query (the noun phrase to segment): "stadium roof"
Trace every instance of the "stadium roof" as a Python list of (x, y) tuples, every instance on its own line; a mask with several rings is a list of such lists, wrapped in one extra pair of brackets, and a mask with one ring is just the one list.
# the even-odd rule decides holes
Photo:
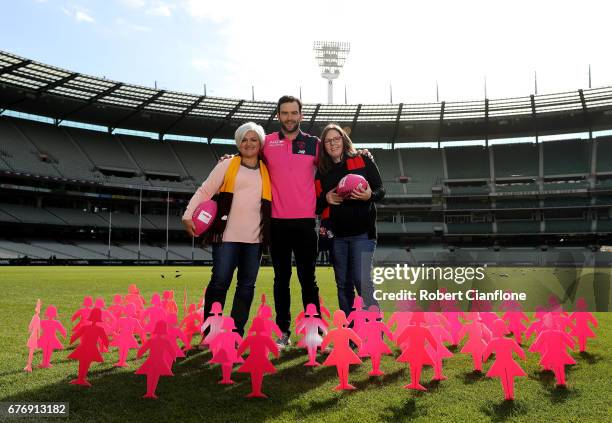
[[(29, 60), (0, 50), (0, 108), (47, 116), (58, 121), (69, 120), (105, 126), (110, 129), (121, 128), (158, 133), (214, 138), (232, 138), (236, 127), (246, 121), (254, 121), (263, 125), (266, 130), (274, 130), (276, 103), (205, 96), (156, 89), (107, 80), (103, 78), (85, 75)], [(504, 99), (485, 99), (478, 101), (424, 103), (328, 105), (324, 104), (305, 104), (303, 129), (317, 134), (326, 123), (334, 121), (351, 128), (353, 140), (360, 143), (393, 143), (498, 138), (612, 129), (612, 86), (561, 93)]]

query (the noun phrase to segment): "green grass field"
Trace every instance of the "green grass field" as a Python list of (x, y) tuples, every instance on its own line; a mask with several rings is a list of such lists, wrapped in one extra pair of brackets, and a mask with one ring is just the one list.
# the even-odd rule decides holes
[[(339, 393), (332, 390), (337, 383), (335, 368), (321, 367), (312, 370), (303, 366), (306, 359), (305, 351), (293, 348), (282, 353), (280, 359), (273, 361), (279, 372), (264, 378), (264, 391), (271, 397), (266, 400), (243, 398), (250, 390), (249, 375), (234, 373), (236, 384), (228, 387), (217, 384), (221, 369), (207, 365), (211, 353), (195, 351), (174, 365), (175, 377), (162, 377), (157, 389), (158, 401), (144, 400), (145, 377), (133, 373), (141, 362), (132, 350), (129, 368), (121, 369), (111, 366), (117, 357), (114, 352), (107, 354), (105, 363), (93, 365), (90, 372), (91, 389), (68, 384), (76, 376), (77, 362), (66, 359), (72, 348), (54, 353), (52, 369), (36, 369), (30, 374), (23, 371), (27, 356), (27, 329), (37, 298), (41, 298), (44, 305), (57, 305), (62, 323), (68, 328), (70, 316), (79, 306), (84, 295), (104, 296), (108, 305), (113, 294), (126, 292), (128, 284), (136, 283), (147, 300), (153, 292), (173, 288), (180, 304), (185, 286), (191, 302), (196, 302), (210, 276), (210, 268), (134, 267), (0, 267), (0, 288), (4, 293), (0, 298), (0, 401), (67, 401), (70, 405), (70, 421), (204, 421), (208, 422), (321, 421), (325, 422), (400, 421), (561, 421), (599, 422), (612, 421), (612, 335), (612, 313), (597, 313), (600, 324), (597, 338), (589, 342), (589, 354), (571, 353), (579, 364), (567, 367), (568, 389), (555, 389), (553, 373), (541, 372), (534, 353), (527, 353), (528, 361), (520, 363), (529, 375), (515, 380), (516, 401), (505, 403), (499, 380), (472, 374), (470, 356), (458, 354), (445, 361), (446, 382), (426, 384), (428, 392), (415, 392), (402, 389), (409, 376), (406, 366), (388, 356), (382, 359), (382, 368), (387, 374), (380, 378), (369, 378), (370, 362), (366, 359), (362, 365), (352, 367), (350, 380), (358, 389), (352, 392)], [(338, 307), (332, 269), (318, 268), (317, 273), (321, 292), (331, 310)], [(255, 306), (264, 292), (272, 303), (272, 268), (262, 268), (258, 279)], [(298, 281), (292, 280), (292, 310), (294, 317), (301, 307)], [(431, 368), (425, 368), (422, 381), (429, 381), (432, 374)], [(542, 281), (550, 270), (537, 269), (538, 277)], [(40, 353), (36, 353), (34, 364), (40, 363)], [(175, 270), (180, 270), (181, 278), (174, 278)], [(231, 305), (233, 286), (228, 297)]]

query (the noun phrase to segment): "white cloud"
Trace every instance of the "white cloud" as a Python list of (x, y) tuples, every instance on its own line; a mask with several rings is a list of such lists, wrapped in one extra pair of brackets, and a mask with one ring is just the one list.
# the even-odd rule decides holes
[[(243, 2), (239, 1), (230, 2), (224, 1), (185, 0), (181, 4), (189, 16), (199, 19), (209, 19), (218, 23), (222, 22), (239, 13), (243, 7)], [(262, 12), (268, 9), (268, 7), (262, 7), (260, 3), (259, 7), (263, 9)]]
[(120, 0), (121, 3), (130, 8), (134, 9), (138, 9), (143, 7), (147, 4), (145, 0)]
[(94, 23), (96, 21), (89, 12), (85, 9), (81, 8), (77, 6), (73, 6), (69, 8), (62, 6), (61, 9), (65, 15), (73, 19), (78, 22)]
[(94, 22), (94, 18), (92, 17), (86, 12), (80, 10), (75, 12), (75, 20), (76, 18), (77, 22)]
[(135, 24), (126, 20), (122, 18), (117, 18), (116, 20), (115, 18), (115, 23), (120, 27), (125, 30), (131, 31), (142, 32), (150, 32), (151, 28), (150, 27), (138, 24)]
[(158, 1), (151, 7), (146, 11), (147, 15), (165, 17), (171, 17), (175, 5), (171, 4), (163, 3), (165, 2)]

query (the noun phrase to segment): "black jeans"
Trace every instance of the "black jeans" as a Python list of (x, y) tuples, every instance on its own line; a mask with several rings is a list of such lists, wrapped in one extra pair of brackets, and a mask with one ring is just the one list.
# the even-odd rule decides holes
[(211, 280), (205, 292), (204, 313), (205, 318), (209, 317), (212, 303), (219, 302), (224, 306), (228, 290), (232, 281), (235, 269), (237, 268), (237, 284), (230, 316), (234, 319), (238, 334), (243, 334), (248, 318), (255, 289), (255, 284), (260, 264), (262, 251), (261, 244), (251, 244), (236, 242), (221, 242), (212, 245), (213, 264)]
[(283, 333), (289, 333), (291, 319), (290, 308), (291, 303), (290, 290), (290, 281), (292, 273), (292, 252), (295, 258), (297, 273), (302, 292), (302, 302), (305, 310), (307, 304), (313, 303), (319, 311), (319, 291), (315, 277), (315, 268), (317, 253), (317, 235), (315, 231), (315, 219), (271, 219), (271, 241), (270, 250), (274, 271), (274, 298), (277, 324)]

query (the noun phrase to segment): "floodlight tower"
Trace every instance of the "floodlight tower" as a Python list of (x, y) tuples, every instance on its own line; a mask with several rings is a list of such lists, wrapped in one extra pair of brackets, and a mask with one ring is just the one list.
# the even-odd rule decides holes
[(323, 78), (328, 80), (328, 104), (333, 104), (333, 80), (339, 77), (340, 70), (343, 66), (350, 50), (350, 43), (346, 42), (337, 42), (317, 41), (313, 43), (313, 48), (317, 62), (321, 69), (321, 75)]

